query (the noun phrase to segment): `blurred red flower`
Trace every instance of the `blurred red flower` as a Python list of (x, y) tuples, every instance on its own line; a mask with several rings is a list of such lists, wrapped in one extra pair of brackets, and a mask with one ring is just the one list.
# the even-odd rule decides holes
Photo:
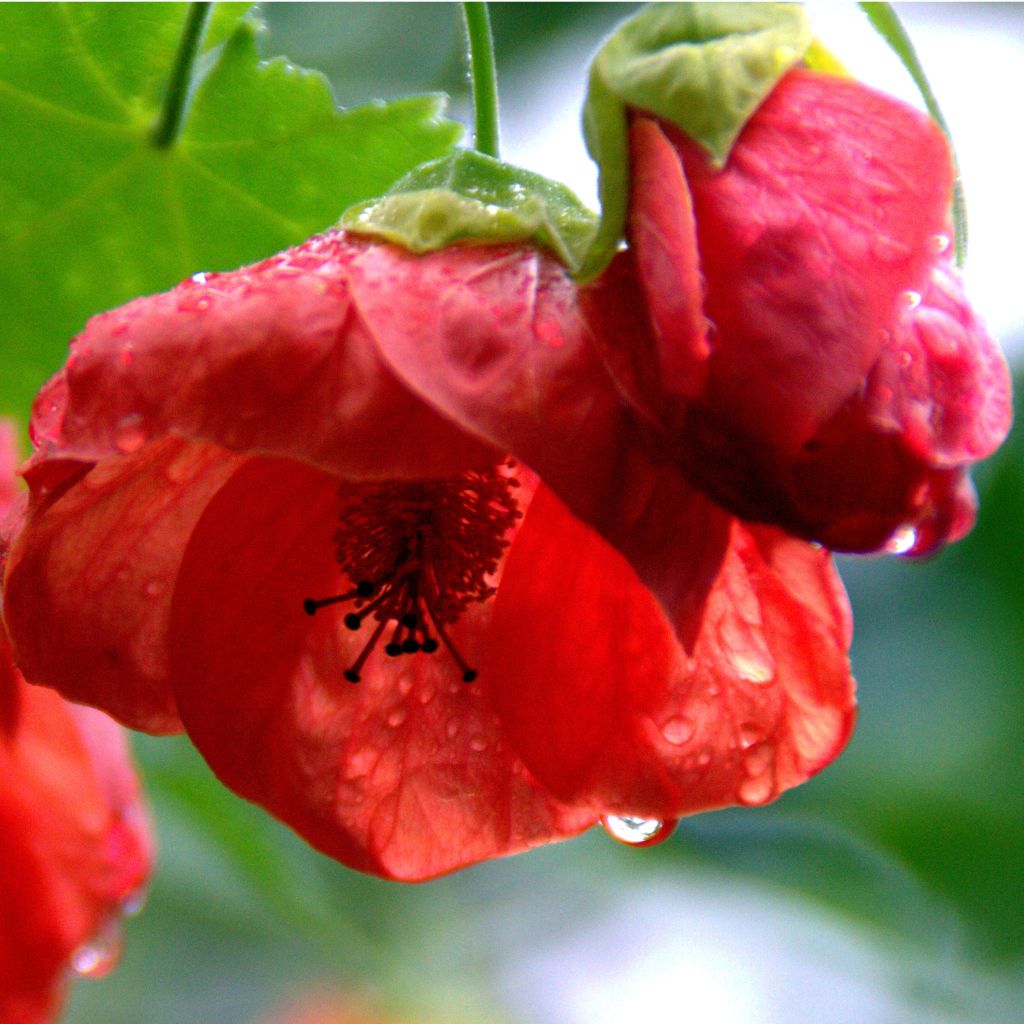
[(463, 246), (423, 255), (331, 232), (257, 265), (228, 274), (198, 275), (175, 289), (94, 318), (74, 343), (68, 362), (37, 399), (32, 426), (37, 451), (24, 470), (32, 495), (26, 524), (13, 542), (6, 577), (6, 615), (24, 674), (151, 732), (185, 729), (224, 783), (290, 824), (318, 848), (357, 869), (415, 880), (573, 834), (607, 814), (663, 819), (738, 802), (762, 804), (821, 768), (840, 751), (853, 722), (849, 608), (827, 553), (770, 527), (744, 525), (691, 487), (647, 436), (606, 374), (598, 333), (637, 329), (603, 306), (609, 292), (584, 297), (555, 260), (524, 246)]
[[(27, 685), (12, 664), (6, 636), (0, 627), (0, 880), (0, 1019), (6, 1024), (39, 1024), (56, 1018), (69, 973), (98, 974), (112, 966), (119, 950), (119, 919), (138, 899), (149, 872), (151, 854), (148, 827), (121, 730), (101, 712), (69, 704), (51, 690)], [(15, 502), (12, 430), (0, 423), (0, 521)]]
[(745, 126), (722, 169), (675, 127), (634, 110), (630, 134), (632, 165), (630, 232), (635, 270), (647, 298), (654, 339), (648, 352), (636, 347), (613, 354), (635, 403), (671, 434), (690, 479), (736, 513), (846, 551), (894, 550), (922, 555), (964, 535), (973, 523), (976, 502), (966, 469), (1001, 444), (1011, 421), (1010, 384), (1003, 357), (966, 301), (953, 258), (949, 217), (953, 172), (947, 142), (931, 118), (851, 80), (800, 70), (785, 76)]

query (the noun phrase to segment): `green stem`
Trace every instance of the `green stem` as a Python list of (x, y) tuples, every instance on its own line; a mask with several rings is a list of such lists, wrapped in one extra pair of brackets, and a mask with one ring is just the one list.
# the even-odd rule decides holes
[(190, 89), (192, 70), (212, 4), (208, 2), (196, 2), (190, 4), (161, 111), (152, 133), (152, 144), (159, 149), (169, 148), (179, 134)]
[(474, 115), (475, 148), (480, 152), (495, 158), (499, 157), (498, 97), (496, 69), (493, 40), (487, 2), (464, 2), (462, 6), (466, 25)]

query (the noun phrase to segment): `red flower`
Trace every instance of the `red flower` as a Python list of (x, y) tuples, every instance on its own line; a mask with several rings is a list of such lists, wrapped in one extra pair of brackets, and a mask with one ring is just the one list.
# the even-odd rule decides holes
[[(148, 828), (120, 729), (101, 712), (68, 704), (51, 690), (27, 685), (11, 663), (10, 647), (0, 627), (0, 879), (0, 1019), (6, 1024), (36, 1024), (56, 1018), (69, 969), (97, 974), (115, 958), (119, 917), (148, 877), (150, 854)], [(0, 423), (0, 520), (14, 501), (11, 430)]]
[(952, 170), (946, 141), (931, 119), (858, 83), (807, 71), (794, 71), (784, 77), (746, 125), (724, 168), (716, 168), (702, 149), (673, 127), (634, 111), (630, 135), (632, 166), (630, 236), (656, 339), (649, 354), (632, 349), (634, 400), (678, 439), (679, 457), (692, 480), (736, 513), (843, 550), (870, 551), (886, 545), (921, 555), (964, 535), (974, 522), (974, 498), (966, 467), (994, 451), (1008, 431), (1011, 413), (1008, 372), (999, 352), (968, 305), (951, 254), (949, 216)]
[(320, 849), (356, 868), (414, 880), (571, 835), (609, 813), (663, 819), (736, 802), (761, 803), (807, 778), (838, 754), (853, 722), (848, 606), (827, 554), (771, 528), (744, 526), (696, 491), (651, 448), (606, 376), (595, 332), (619, 330), (613, 315), (587, 322), (577, 289), (555, 261), (529, 248), (465, 246), (423, 255), (330, 233), (248, 269), (203, 277), (93, 319), (75, 343), (66, 368), (43, 389), (32, 421), (37, 452), (24, 471), (33, 496), (27, 523), (13, 544), (6, 579), (6, 612), (19, 663), (26, 674), (152, 732), (185, 728), (223, 782), (287, 822)]

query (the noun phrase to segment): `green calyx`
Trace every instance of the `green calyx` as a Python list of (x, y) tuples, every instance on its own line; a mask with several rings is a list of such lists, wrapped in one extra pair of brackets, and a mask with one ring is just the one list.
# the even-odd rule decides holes
[(382, 197), (350, 207), (342, 217), (339, 225), (348, 231), (381, 237), (418, 254), (457, 244), (530, 243), (549, 249), (573, 274), (578, 270), (594, 238), (598, 220), (567, 187), (537, 174), (504, 163), (475, 151), (463, 150), (413, 169)]
[(745, 123), (783, 75), (802, 59), (813, 41), (809, 23), (801, 5), (760, 3), (654, 3), (620, 26), (601, 48), (592, 65), (583, 118), (588, 149), (600, 168), (601, 226), (580, 270), (580, 277), (594, 277), (610, 261), (624, 229), (628, 198), (628, 108), (644, 110), (672, 123), (706, 149), (716, 164), (722, 167)]

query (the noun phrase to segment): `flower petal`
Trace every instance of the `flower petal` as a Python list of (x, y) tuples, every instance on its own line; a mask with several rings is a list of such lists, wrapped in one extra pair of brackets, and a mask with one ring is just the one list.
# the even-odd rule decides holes
[(240, 461), (211, 445), (196, 445), (169, 438), (97, 465), (64, 463), (77, 466), (76, 477), (62, 489), (47, 492), (35, 475), (40, 471), (48, 480), (55, 464), (44, 459), (27, 473), (37, 503), (23, 528), (12, 541), (4, 590), (5, 615), (19, 667), (33, 681), (56, 687), (66, 698), (98, 706), (130, 726), (156, 733), (180, 729), (171, 692), (167, 686), (167, 621), (174, 582), (187, 538), (207, 501)]
[(496, 452), (457, 429), (408, 392), (387, 369), (350, 300), (347, 278), (352, 249), (344, 235), (333, 231), (257, 264), (230, 273), (197, 275), (167, 293), (143, 298), (93, 318), (74, 342), (63, 376), (44, 389), (34, 415), (34, 436), (43, 453), (92, 461), (111, 454), (134, 452), (151, 439), (175, 433), (241, 453), (258, 452), (296, 458), (341, 474), (374, 478), (441, 475), (472, 464), (493, 463)]
[(16, 731), (0, 734), (0, 912), (0, 1018), (7, 1024), (45, 1024), (53, 1019), (64, 990), (69, 960), (75, 950), (117, 924), (125, 903), (137, 893), (148, 873), (151, 857), (148, 827), (122, 734), (109, 719), (89, 709), (73, 707), (51, 690), (27, 685), (12, 667), (6, 641), (0, 641), (0, 691), (13, 690), (19, 708)]
[[(466, 685), (447, 652), (389, 659), (377, 645), (355, 685), (343, 679), (368, 637), (342, 627), (343, 610), (327, 608), (310, 617), (303, 613), (303, 600), (344, 592), (349, 586), (334, 559), (333, 536), (341, 503), (341, 480), (291, 462), (254, 459), (211, 502), (191, 537), (178, 580), (171, 620), (172, 679), (182, 718), (192, 739), (225, 784), (275, 814), (322, 851), (360, 870), (407, 880), (427, 878), (485, 858), (506, 854), (573, 834), (593, 822), (593, 815), (565, 808), (539, 788), (509, 750), (498, 721), (476, 684)], [(472, 605), (450, 630), (453, 643), (471, 664), (478, 663), (490, 619), (490, 604)]]
[(712, 166), (701, 149), (670, 127), (664, 129), (679, 151), (691, 193), (707, 293), (705, 311), (714, 325), (707, 408), (749, 439), (772, 451), (793, 452), (856, 391), (877, 357), (904, 290), (919, 287), (935, 257), (931, 242), (946, 226), (953, 170), (941, 131), (924, 114), (853, 81), (806, 71), (794, 71), (783, 78), (746, 126), (723, 171)]
[[(678, 608), (690, 621), (672, 624), (623, 558), (593, 531), (576, 521), (550, 492), (540, 488), (508, 561), (495, 611), (491, 642), (481, 674), (514, 748), (537, 778), (561, 798), (606, 812), (664, 819), (735, 803), (762, 804), (817, 771), (838, 754), (853, 727), (853, 685), (846, 656), (851, 623), (845, 597), (826, 553), (767, 528), (750, 529), (727, 517), (730, 540), (718, 573)], [(693, 499), (694, 527), (714, 513), (699, 508), (704, 499)], [(694, 637), (689, 650), (680, 645), (676, 634)]]

